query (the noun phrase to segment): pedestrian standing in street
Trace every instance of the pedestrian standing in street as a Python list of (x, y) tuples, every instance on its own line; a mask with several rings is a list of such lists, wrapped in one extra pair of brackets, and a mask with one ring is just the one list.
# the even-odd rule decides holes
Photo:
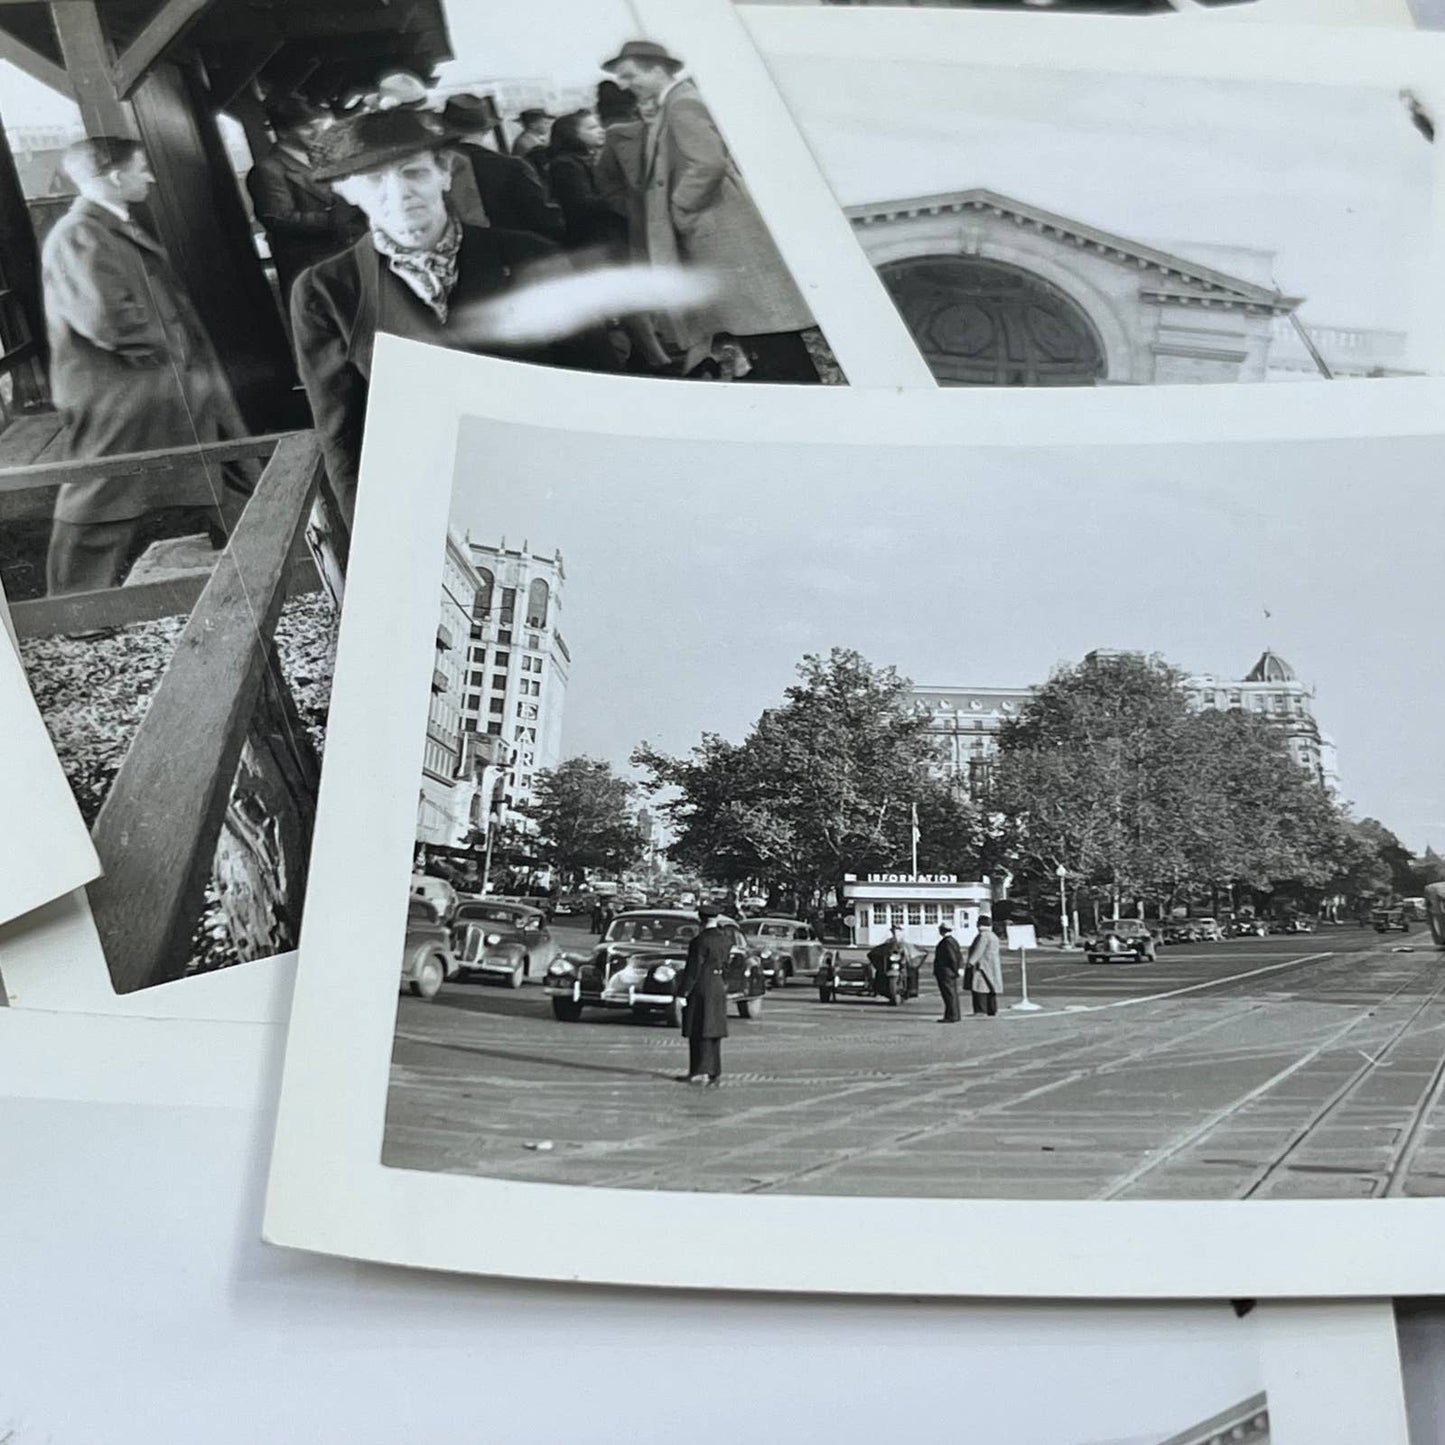
[(682, 1029), (689, 1042), (689, 1072), (678, 1079), (694, 1086), (717, 1086), (721, 1076), (721, 1040), (728, 1036), (726, 971), (732, 948), (732, 935), (716, 925), (716, 910), (705, 906), (697, 911), (702, 928), (689, 942), (687, 960), (681, 983), (681, 996), (684, 1001)]
[(600, 898), (594, 898), (591, 903), (589, 923), (591, 932), (600, 937), (603, 931), (602, 916), (602, 906)]
[(991, 917), (983, 914), (978, 921), (978, 932), (969, 949), (965, 966), (965, 980), (972, 996), (972, 1010), (975, 1015), (997, 1016), (998, 998), (1002, 988), (1001, 958), (998, 937), (993, 931)]
[(683, 62), (654, 41), (630, 41), (602, 66), (645, 107), (657, 107), (646, 129), (640, 181), (642, 234), (639, 248), (652, 265), (682, 265), (712, 273), (720, 286), (716, 300), (671, 319), (672, 339), (684, 353), (683, 374), (740, 345), (748, 363), (747, 378), (752, 381), (815, 383), (820, 379), (802, 334), (814, 322), (694, 83), (682, 76)]
[[(245, 436), (247, 431), (216, 352), (187, 291), (159, 243), (132, 214), (148, 197), (155, 180), (142, 146), (129, 138), (98, 136), (76, 142), (63, 153), (62, 166), (77, 188), (77, 199), (49, 233), (42, 251), (42, 282), (50, 349), (52, 398), (65, 423), (63, 460), (77, 460), (187, 446)], [(146, 478), (132, 474), (67, 483), (58, 489), (47, 562), (47, 587), (51, 595), (112, 588), (121, 584), (141, 543), (142, 522), (157, 509)], [(238, 520), (254, 482), (252, 465), (232, 462), (210, 470), (199, 460), (175, 490), (177, 508), (204, 508), (213, 544), (220, 544)]]
[(943, 1000), (944, 1014), (937, 1022), (959, 1022), (961, 1018), (959, 987), (961, 970), (963, 966), (963, 953), (949, 923), (939, 923), (940, 938), (934, 953), (934, 975)]

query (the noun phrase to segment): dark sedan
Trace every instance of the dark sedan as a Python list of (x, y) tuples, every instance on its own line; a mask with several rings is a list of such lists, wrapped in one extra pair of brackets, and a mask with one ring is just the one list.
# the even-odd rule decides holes
[(545, 970), (559, 952), (541, 911), (525, 903), (479, 898), (463, 898), (452, 913), (453, 951), (463, 971), (501, 978), (512, 988), (520, 988), (526, 979)]
[(740, 931), (752, 947), (770, 987), (784, 987), (795, 978), (814, 978), (831, 953), (818, 938), (815, 929), (799, 919), (765, 916), (747, 919), (740, 924)]
[[(544, 981), (556, 1018), (570, 1022), (581, 1018), (584, 1008), (627, 1009), (637, 1018), (661, 1018), (680, 1027), (682, 1000), (679, 992), (689, 944), (701, 929), (696, 914), (680, 910), (636, 910), (620, 914), (610, 924), (602, 940), (590, 954), (563, 953), (549, 968)], [(730, 933), (733, 944), (727, 970), (728, 999), (745, 1019), (759, 1017), (766, 985), (762, 969), (734, 922), (719, 918), (715, 924)]]

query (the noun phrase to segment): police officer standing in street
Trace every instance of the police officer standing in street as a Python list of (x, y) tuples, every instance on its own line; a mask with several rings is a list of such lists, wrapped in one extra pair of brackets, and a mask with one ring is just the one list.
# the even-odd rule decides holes
[(684, 1000), (682, 1030), (689, 1043), (689, 1072), (678, 1079), (694, 1086), (718, 1086), (721, 1074), (721, 1040), (728, 1036), (726, 970), (732, 947), (731, 935), (715, 924), (716, 910), (706, 906), (698, 909), (702, 929), (690, 940), (681, 986), (681, 995)]
[(934, 973), (943, 1001), (944, 1013), (938, 1022), (959, 1022), (961, 1018), (959, 988), (963, 957), (961, 948), (948, 923), (940, 923), (939, 928), (940, 939), (935, 949), (934, 962)]

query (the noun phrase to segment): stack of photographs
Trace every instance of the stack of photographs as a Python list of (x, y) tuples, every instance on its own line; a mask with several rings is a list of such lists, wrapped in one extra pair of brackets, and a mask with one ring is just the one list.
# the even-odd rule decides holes
[[(1311, 1407), (1275, 1387), (1328, 1347), (1284, 1301), (1445, 1294), (1435, 1237), (1445, 1216), (1445, 795), (1432, 754), (1445, 691), (1428, 646), (1445, 594), (1433, 549), (1445, 395), (1445, 42), (1385, 0), (1302, 25), (1263, 0), (1227, 5), (730, 4), (727, 0), (533, 0), (526, 19), (453, 0), (293, 4), (285, 19), (219, 0), (167, 32), (103, 1), (55, 0), (42, 27), (0, 9), (0, 612), (0, 811), (25, 820), (0, 842), (0, 970), (12, 1025), (31, 1011), (283, 1023), (289, 1031), (263, 1233), (275, 1245), (435, 1270), (657, 1288), (1022, 1300), (1242, 1301), (1216, 1385), (1133, 1417), (1079, 1403), (1075, 1439), (1305, 1439)], [(1378, 1386), (1357, 1426), (1406, 1438), (1390, 1309), (1337, 1306)]]

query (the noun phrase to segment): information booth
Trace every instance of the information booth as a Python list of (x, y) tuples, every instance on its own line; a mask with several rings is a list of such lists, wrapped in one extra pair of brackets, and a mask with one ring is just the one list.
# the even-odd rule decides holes
[(951, 924), (956, 937), (964, 947), (976, 936), (978, 917), (991, 904), (992, 890), (986, 882), (963, 882), (953, 875), (881, 873), (861, 877), (845, 875), (843, 896), (850, 913), (854, 945), (867, 948), (888, 938), (892, 925), (900, 926), (908, 943), (930, 948), (937, 943), (939, 923)]

